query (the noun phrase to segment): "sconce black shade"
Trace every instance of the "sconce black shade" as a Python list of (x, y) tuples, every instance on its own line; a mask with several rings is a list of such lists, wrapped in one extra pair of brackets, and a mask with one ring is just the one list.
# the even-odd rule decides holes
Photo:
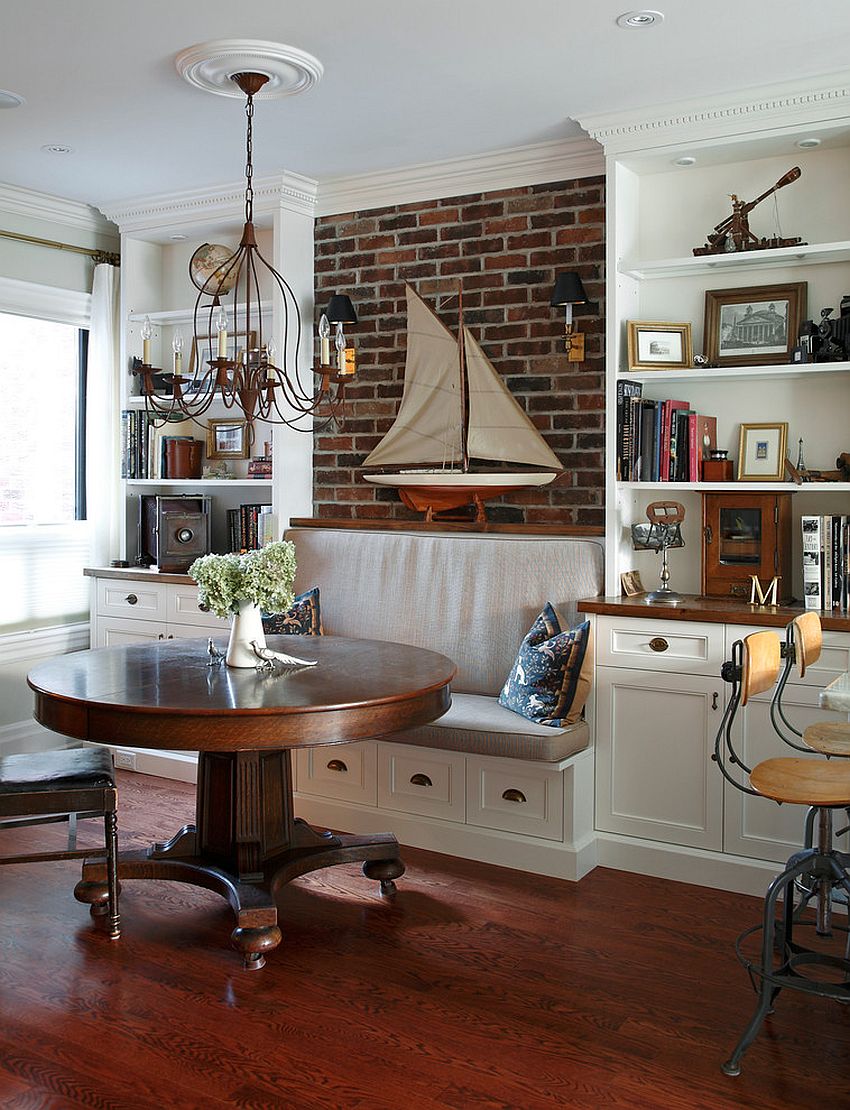
[(344, 294), (333, 294), (330, 299), (326, 313), (329, 323), (357, 323), (357, 316), (351, 300), (349, 296)]
[(577, 272), (565, 272), (557, 275), (554, 290), (550, 302), (550, 306), (558, 306), (568, 304), (586, 303), (587, 297), (581, 280)]

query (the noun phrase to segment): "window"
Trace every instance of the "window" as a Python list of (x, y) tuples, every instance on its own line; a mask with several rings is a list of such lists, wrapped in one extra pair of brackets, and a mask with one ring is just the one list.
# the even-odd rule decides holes
[(5, 434), (0, 435), (0, 526), (47, 524), (63, 524), (85, 519), (85, 379), (88, 332), (73, 325), (0, 312), (0, 375), (4, 388), (4, 412)]

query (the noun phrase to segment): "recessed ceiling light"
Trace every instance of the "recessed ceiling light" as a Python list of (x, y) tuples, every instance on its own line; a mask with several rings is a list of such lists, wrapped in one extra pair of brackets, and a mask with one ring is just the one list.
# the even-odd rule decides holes
[(658, 11), (652, 10), (635, 10), (623, 14), (618, 17), (616, 21), (617, 25), (622, 28), (633, 29), (640, 29), (660, 25), (664, 20), (664, 14)]
[(25, 103), (24, 98), (18, 94), (7, 90), (0, 89), (0, 110), (5, 109), (13, 109), (18, 107)]
[(814, 148), (822, 144), (820, 138), (810, 137), (798, 140), (795, 145), (799, 148), (804, 149)]
[(694, 156), (682, 156), (673, 160), (673, 164), (682, 167), (689, 167), (695, 165), (697, 160)]
[(45, 144), (40, 149), (44, 152), (52, 154), (64, 155), (74, 153), (73, 148), (63, 144)]
[(186, 234), (177, 233), (169, 235), (169, 239), (173, 241), (185, 241), (189, 238)]

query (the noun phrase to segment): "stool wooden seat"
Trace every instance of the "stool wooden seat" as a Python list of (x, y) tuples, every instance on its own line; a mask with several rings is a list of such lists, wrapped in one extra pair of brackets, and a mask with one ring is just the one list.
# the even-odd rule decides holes
[(824, 755), (846, 758), (850, 757), (850, 722), (837, 721), (835, 722), (823, 722), (807, 726), (803, 732), (803, 738), (808, 747), (817, 752)]
[(750, 774), (750, 784), (761, 795), (781, 803), (820, 807), (842, 808), (850, 805), (850, 764), (835, 764), (803, 758), (779, 757), (763, 761), (754, 767)]
[[(107, 885), (106, 898), (98, 897), (92, 902), (91, 911), (95, 917), (106, 916), (107, 931), (113, 940), (120, 936), (117, 870), (117, 795), (112, 758), (108, 749), (93, 747), (11, 755), (0, 758), (0, 828), (20, 827), (67, 820), (69, 824), (68, 848), (64, 850), (0, 856), (0, 865), (106, 856)], [(102, 817), (104, 821), (104, 846), (76, 850), (76, 817)], [(77, 883), (75, 894), (88, 884)]]

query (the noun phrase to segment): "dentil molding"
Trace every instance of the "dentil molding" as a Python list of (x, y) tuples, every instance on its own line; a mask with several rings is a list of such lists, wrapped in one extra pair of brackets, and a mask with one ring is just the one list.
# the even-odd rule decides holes
[(607, 155), (617, 154), (685, 142), (691, 145), (702, 140), (740, 136), (761, 131), (787, 129), (850, 120), (850, 72), (760, 87), (733, 94), (727, 93), (643, 108), (596, 114), (579, 114), (580, 125), (603, 146)]

